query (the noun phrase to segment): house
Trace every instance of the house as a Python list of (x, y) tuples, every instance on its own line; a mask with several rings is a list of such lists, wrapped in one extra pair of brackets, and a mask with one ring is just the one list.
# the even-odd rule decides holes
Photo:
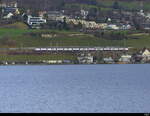
[(133, 27), (129, 24), (125, 25), (125, 24), (121, 26), (120, 29), (124, 30), (128, 30), (132, 28)]
[(111, 25), (108, 25), (107, 29), (108, 27), (108, 29), (119, 30), (119, 27), (118, 26), (114, 24), (109, 24)]
[(144, 10), (140, 10), (140, 12), (138, 12), (139, 15), (145, 17), (145, 15)]
[(143, 50), (136, 54), (133, 54), (132, 58), (132, 62), (137, 63), (143, 63), (150, 62), (150, 51), (147, 49), (143, 49)]
[(6, 4), (8, 8), (9, 7), (13, 7), (17, 8), (18, 7), (18, 3), (15, 1), (11, 2), (9, 2)]
[(141, 60), (145, 62), (150, 61), (150, 51), (147, 49), (145, 49), (142, 54), (143, 59)]
[(11, 13), (8, 14), (2, 18), (7, 19), (8, 19), (12, 17), (13, 16), (15, 16)]
[(102, 29), (106, 29), (108, 25), (107, 23), (98, 23), (99, 27)]
[(17, 6), (18, 6), (17, 3), (18, 2), (9, 2), (6, 4), (7, 3), (3, 3), (1, 4), (2, 10), (2, 14), (4, 17), (4, 18), (8, 17), (6, 18), (12, 17), (10, 16), (11, 14), (16, 15), (20, 14), (20, 12)]
[(93, 55), (92, 57), (91, 54), (86, 55), (84, 54), (80, 54), (82, 55), (77, 58), (80, 64), (86, 64), (86, 63), (88, 64), (92, 64), (94, 61)]
[(31, 26), (33, 28), (40, 28), (40, 25), (46, 23), (46, 19), (44, 19), (41, 17), (36, 17), (28, 16), (27, 22), (29, 26)]
[(17, 2), (13, 1), (15, 2), (6, 2), (8, 3), (4, 2), (1, 2), (0, 5), (1, 8), (9, 7), (13, 7), (17, 8), (18, 5)]
[(112, 20), (113, 19), (109, 18), (108, 17), (107, 22), (111, 22)]
[(63, 60), (64, 65), (65, 64), (69, 64), (73, 62), (70, 60)]
[(149, 30), (150, 28), (150, 22), (145, 22), (140, 25), (144, 28), (142, 29)]
[(2, 9), (2, 12), (3, 16), (6, 16), (11, 13), (11, 14), (15, 15), (16, 13), (16, 15), (20, 14), (19, 9), (15, 7), (6, 7)]
[(150, 19), (150, 13), (147, 13), (146, 18)]
[(110, 58), (103, 58), (103, 62), (109, 64), (110, 64), (114, 63), (114, 59), (111, 58), (113, 57), (108, 57)]
[(48, 20), (56, 21), (60, 19), (61, 20), (64, 18), (63, 14), (59, 11), (48, 11), (47, 13), (48, 17)]
[(89, 13), (89, 12), (82, 9), (80, 12), (81, 12), (81, 17), (82, 15), (83, 19), (86, 19)]
[(122, 55), (120, 59), (118, 60), (121, 62), (128, 63), (132, 62), (131, 61), (132, 56), (130, 55)]
[(3, 8), (7, 6), (6, 3), (0, 3), (0, 8)]
[(80, 22), (84, 28), (94, 29), (103, 28), (101, 27), (105, 25), (102, 24), (99, 24), (94, 21), (88, 21), (84, 20), (74, 19), (67, 18), (66, 22), (68, 23), (72, 22), (74, 25), (78, 25)]
[(132, 63), (141, 63), (141, 62), (143, 58), (141, 54), (133, 54), (131, 60)]
[(39, 16), (40, 17), (44, 17), (44, 15), (48, 12), (44, 11), (40, 11), (38, 12)]

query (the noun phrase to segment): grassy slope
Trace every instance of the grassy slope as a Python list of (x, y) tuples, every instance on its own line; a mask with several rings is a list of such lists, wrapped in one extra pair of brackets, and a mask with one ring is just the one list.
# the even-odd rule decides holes
[(0, 28), (8, 28), (11, 29), (9, 28), (14, 29), (28, 29), (28, 26), (25, 24), (21, 22), (17, 22), (13, 24), (9, 24), (2, 26), (0, 26)]
[(36, 61), (51, 60), (76, 60), (76, 56), (74, 56), (70, 54), (52, 54), (50, 55), (0, 55), (0, 61)]
[[(93, 36), (87, 34), (78, 36), (74, 36), (70, 37), (69, 34), (76, 33), (76, 32), (57, 31), (43, 30), (41, 31), (45, 32), (54, 32), (58, 34), (59, 36), (60, 37), (50, 38), (32, 37), (33, 36), (24, 35), (24, 33), (31, 32), (38, 32), (41, 30), (31, 30), (11, 29), (0, 29), (0, 41), (1, 42), (4, 40), (1, 40), (3, 37), (7, 36), (16, 42), (16, 46), (14, 47), (22, 47), (20, 46), (27, 47), (39, 47), (56, 46), (113, 46), (122, 45), (122, 41), (115, 41), (107, 40), (99, 38), (97, 38)], [(2, 47), (7, 47), (7, 46), (0, 43), (1, 46)], [(63, 36), (62, 34), (63, 32)]]
[(142, 33), (144, 34), (139, 34), (129, 35), (129, 38), (138, 38), (136, 39), (131, 39), (127, 40), (127, 45), (129, 46), (133, 46), (137, 48), (147, 47), (150, 48), (150, 35), (148, 34)]
[[(91, 35), (87, 34), (76, 36), (74, 36), (70, 37), (69, 35), (73, 33), (78, 33), (76, 32), (65, 31), (49, 30), (33, 30), (11, 29), (0, 29), (0, 47), (9, 47), (11, 46), (4, 45), (2, 42), (5, 40), (2, 38), (8, 36), (10, 39), (15, 41), (16, 43), (14, 47), (40, 47), (57, 46), (122, 46), (124, 45), (124, 41), (122, 40), (108, 40), (100, 38), (95, 37)], [(130, 47), (136, 47), (141, 48), (147, 46), (145, 47), (150, 47), (150, 35), (142, 34), (143, 35), (137, 34), (133, 34), (135, 35), (128, 35), (129, 40), (126, 40), (126, 45)], [(29, 32), (55, 32), (58, 36), (59, 37), (50, 38), (46, 38), (36, 37), (23, 34)], [(139, 38), (137, 39), (129, 39), (131, 38)]]

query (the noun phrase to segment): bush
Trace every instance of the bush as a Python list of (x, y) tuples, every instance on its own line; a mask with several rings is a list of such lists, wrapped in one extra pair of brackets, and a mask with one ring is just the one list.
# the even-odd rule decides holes
[(11, 39), (10, 37), (6, 36), (4, 36), (4, 37), (0, 39), (0, 44), (3, 45), (7, 46), (12, 47), (16, 46), (16, 41)]

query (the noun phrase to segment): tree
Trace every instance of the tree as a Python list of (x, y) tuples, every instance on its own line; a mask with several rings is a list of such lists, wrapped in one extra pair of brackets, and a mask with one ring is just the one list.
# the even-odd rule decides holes
[(66, 31), (67, 27), (66, 18), (65, 16), (63, 19), (63, 29), (65, 29)]
[(16, 41), (14, 40), (9, 36), (5, 36), (1, 38), (0, 43), (2, 45), (3, 45), (7, 46), (12, 47), (16, 46)]
[(24, 14), (23, 17), (23, 21), (27, 21), (28, 17), (27, 14)]
[(106, 33), (102, 32), (101, 33), (101, 37), (104, 37), (104, 34)]
[(115, 9), (119, 9), (120, 7), (119, 8), (119, 4), (116, 0), (113, 4), (113, 8)]
[(79, 22), (77, 26), (79, 29), (82, 29), (83, 26), (81, 22)]
[(141, 30), (142, 28), (139, 22), (136, 18), (133, 18), (133, 23), (136, 29), (137, 30)]
[(63, 0), (60, 2), (60, 8), (64, 8), (65, 4), (65, 1)]
[(46, 19), (48, 19), (48, 14), (46, 12), (44, 15), (45, 20)]

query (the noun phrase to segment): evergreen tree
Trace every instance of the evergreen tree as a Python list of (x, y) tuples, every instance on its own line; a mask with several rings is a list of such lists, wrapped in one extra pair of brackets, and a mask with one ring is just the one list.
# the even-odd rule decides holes
[(120, 7), (119, 8), (119, 4), (116, 0), (113, 4), (113, 8), (115, 9), (119, 9)]
[(63, 22), (63, 29), (67, 30), (65, 29), (67, 29), (66, 17), (64, 17)]

